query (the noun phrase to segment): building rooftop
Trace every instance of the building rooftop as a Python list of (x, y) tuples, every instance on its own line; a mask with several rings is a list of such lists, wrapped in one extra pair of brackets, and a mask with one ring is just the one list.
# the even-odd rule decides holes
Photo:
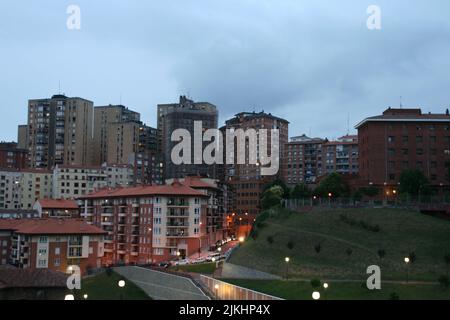
[(429, 113), (423, 114), (420, 108), (389, 108), (384, 111), (382, 115), (375, 116), (366, 118), (355, 126), (356, 130), (357, 129), (369, 122), (450, 122), (450, 114), (448, 110), (442, 114), (437, 114)]
[(0, 220), (0, 230), (9, 230), (20, 234), (37, 235), (77, 235), (81, 234), (90, 235), (98, 235), (107, 233), (104, 230), (89, 224), (82, 220), (78, 219), (18, 219), (16, 220)]
[(43, 210), (44, 209), (79, 209), (79, 207), (75, 200), (55, 199), (40, 199), (35, 202), (39, 203)]
[(12, 266), (5, 265), (0, 267), (0, 289), (13, 288), (65, 288), (68, 276), (66, 274), (48, 269), (20, 269)]
[(198, 196), (203, 197), (207, 195), (181, 183), (176, 181), (169, 185), (145, 185), (136, 187), (116, 188), (109, 188), (100, 190), (79, 198), (80, 199), (98, 199), (107, 198), (128, 197), (151, 196)]
[(304, 135), (290, 138), (290, 143), (322, 143), (327, 141), (321, 138), (313, 138), (309, 137), (304, 134)]

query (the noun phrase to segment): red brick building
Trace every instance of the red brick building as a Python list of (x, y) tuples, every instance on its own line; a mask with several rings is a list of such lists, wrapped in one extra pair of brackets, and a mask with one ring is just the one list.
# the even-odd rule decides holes
[(450, 116), (449, 112), (441, 114), (422, 113), (421, 109), (395, 109), (389, 108), (381, 115), (365, 119), (357, 125), (359, 141), (359, 168), (360, 184), (384, 187), (384, 194), (395, 194), (394, 190), (398, 189), (400, 176), (403, 171), (409, 169), (420, 169), (430, 181), (431, 186), (439, 190), (449, 185), (446, 164), (450, 159)]
[(0, 168), (21, 170), (27, 168), (28, 160), (28, 150), (18, 148), (17, 143), (11, 142), (10, 143), (6, 142), (0, 142)]
[[(259, 155), (260, 147), (258, 139), (256, 146), (250, 146), (246, 148), (245, 164), (237, 164), (237, 152), (235, 152), (235, 160), (233, 165), (225, 164), (224, 177), (224, 181), (230, 186), (230, 190), (229, 194), (233, 196), (230, 202), (229, 211), (239, 214), (246, 214), (255, 215), (259, 213), (261, 209), (261, 196), (265, 185), (282, 176), (284, 147), (288, 141), (288, 137), (289, 121), (264, 112), (244, 112), (238, 114), (233, 118), (227, 121), (225, 126), (220, 129), (224, 133), (230, 129), (236, 130), (241, 129), (245, 131), (252, 129), (258, 130), (267, 128), (268, 132), (267, 150), (271, 151), (271, 129), (279, 129), (279, 170), (277, 174), (272, 176), (262, 176), (259, 164), (249, 164), (249, 152), (253, 147)], [(235, 144), (235, 150), (237, 150), (236, 143)]]
[(324, 173), (327, 175), (336, 172), (345, 175), (354, 175), (358, 174), (358, 135), (347, 135), (337, 139), (336, 141), (328, 141), (323, 146), (323, 153)]
[(121, 263), (130, 264), (145, 264), (171, 260), (196, 254), (201, 248), (208, 248), (212, 245), (206, 231), (208, 225), (207, 212), (209, 197), (207, 193), (196, 190), (175, 180), (172, 184), (155, 186), (144, 186), (101, 190), (80, 198), (84, 202), (81, 215), (86, 221), (101, 228), (108, 233), (105, 239), (105, 255), (103, 261), (106, 265)]
[(2, 254), (0, 262), (13, 265), (20, 268), (28, 269), (50, 269), (56, 271), (67, 272), (68, 266), (77, 265), (80, 267), (82, 274), (85, 274), (88, 268), (96, 268), (101, 267), (101, 259), (103, 255), (103, 245), (104, 231), (81, 220), (71, 219), (64, 220), (56, 219), (20, 219), (18, 220), (0, 220), (0, 240), (2, 243), (2, 248), (7, 248), (6, 255)]

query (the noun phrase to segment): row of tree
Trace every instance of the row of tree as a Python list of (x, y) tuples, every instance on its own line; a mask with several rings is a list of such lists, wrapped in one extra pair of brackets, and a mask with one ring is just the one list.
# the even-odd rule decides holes
[[(323, 179), (315, 189), (311, 189), (303, 183), (297, 184), (294, 188), (290, 188), (281, 180), (277, 180), (265, 186), (262, 198), (262, 208), (267, 209), (280, 204), (283, 199), (303, 199), (317, 196), (315, 197), (352, 198), (356, 200), (360, 200), (365, 197), (374, 198), (382, 192), (380, 188), (373, 186), (362, 187), (352, 192), (341, 174), (337, 173), (332, 173)], [(401, 196), (419, 197), (424, 195), (428, 195), (432, 194), (432, 190), (429, 185), (429, 182), (421, 170), (405, 170), (401, 175), (398, 191)]]

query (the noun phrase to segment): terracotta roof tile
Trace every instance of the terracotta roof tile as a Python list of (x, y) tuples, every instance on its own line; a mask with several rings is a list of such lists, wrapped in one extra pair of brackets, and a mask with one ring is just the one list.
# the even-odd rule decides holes
[(65, 288), (68, 275), (48, 269), (20, 269), (9, 266), (0, 266), (0, 288)]
[(0, 220), (0, 230), (10, 230), (22, 234), (49, 235), (56, 235), (69, 234), (73, 235), (84, 234), (105, 234), (106, 232), (99, 228), (89, 224), (82, 220), (76, 219), (20, 219), (16, 220)]
[(75, 200), (54, 199), (40, 199), (36, 202), (40, 202), (39, 203), (43, 209), (79, 209), (79, 207)]

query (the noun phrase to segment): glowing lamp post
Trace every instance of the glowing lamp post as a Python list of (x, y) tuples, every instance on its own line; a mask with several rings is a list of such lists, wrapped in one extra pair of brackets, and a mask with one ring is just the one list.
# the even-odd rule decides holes
[(319, 292), (315, 291), (316, 292), (313, 292), (312, 296), (313, 300), (319, 300), (321, 296)]
[(126, 286), (126, 282), (124, 280), (120, 280), (118, 283), (118, 286), (121, 291), (120, 294), (120, 300), (123, 300), (123, 296), (122, 292), (121, 288), (122, 289)]
[(290, 258), (288, 257), (285, 258), (286, 266), (286, 280), (288, 280), (289, 268)]
[(408, 267), (410, 263), (410, 259), (409, 257), (405, 257), (404, 260), (404, 261), (406, 265), (406, 270), (407, 274), (406, 281), (408, 284), (409, 280), (409, 269)]

